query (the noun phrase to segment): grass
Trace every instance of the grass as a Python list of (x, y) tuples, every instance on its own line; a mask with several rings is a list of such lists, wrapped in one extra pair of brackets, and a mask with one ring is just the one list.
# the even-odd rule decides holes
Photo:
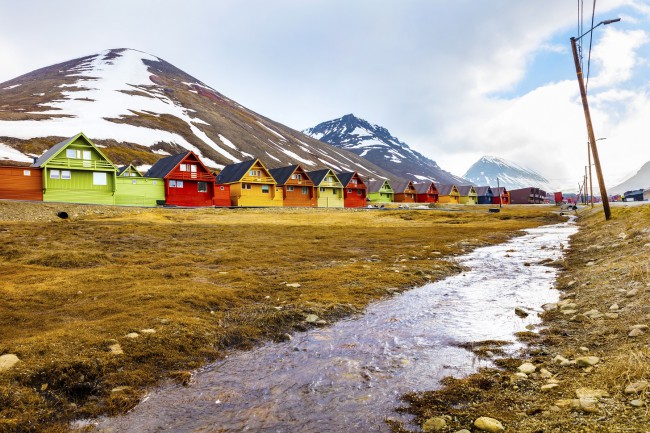
[[(0, 202), (0, 273), (2, 277), (0, 313), (0, 354), (13, 353), (21, 360), (14, 368), (0, 373), (0, 431), (63, 432), (71, 419), (122, 413), (137, 404), (146, 388), (170, 379), (186, 384), (193, 369), (224, 356), (232, 348), (251, 348), (263, 341), (284, 339), (284, 333), (307, 329), (305, 314), (316, 314), (327, 322), (358, 312), (374, 299), (460, 271), (449, 258), (482, 245), (503, 242), (522, 229), (559, 220), (547, 207), (507, 207), (498, 215), (476, 206), (472, 212), (422, 211), (387, 211), (307, 209), (130, 209), (111, 207), (8, 202)], [(55, 217), (57, 210), (67, 211), (71, 218), (62, 220)]]
[[(404, 395), (405, 406), (399, 410), (414, 415), (413, 424), (420, 425), (431, 416), (450, 416), (449, 430), (470, 429), (475, 419), (483, 415), (500, 419), (508, 431), (525, 432), (647, 432), (650, 424), (650, 390), (636, 394), (624, 394), (625, 387), (632, 383), (650, 379), (650, 340), (648, 332), (634, 338), (627, 336), (632, 325), (649, 323), (650, 314), (650, 205), (630, 208), (613, 208), (613, 219), (605, 222), (601, 209), (583, 212), (579, 217), (580, 232), (572, 237), (567, 256), (563, 261), (557, 284), (564, 298), (576, 304), (577, 314), (565, 315), (556, 310), (543, 313), (544, 327), (538, 334), (527, 332), (518, 336), (529, 345), (519, 357), (499, 359), (494, 363), (500, 368), (483, 370), (466, 378), (445, 380), (442, 389)], [(599, 399), (594, 413), (558, 404), (561, 400), (576, 399), (578, 388), (604, 389), (610, 397)], [(560, 386), (550, 392), (542, 392), (540, 387), (548, 381), (536, 372), (525, 378), (518, 378), (513, 375), (524, 361), (532, 362), (539, 368), (547, 368)], [(561, 367), (552, 361), (556, 354), (571, 359), (582, 356), (598, 356), (601, 361), (592, 368), (585, 369), (575, 366)], [(602, 313), (617, 312), (618, 317), (590, 318), (583, 314), (595, 309)], [(391, 426), (394, 432), (412, 431), (411, 426), (393, 422)], [(640, 408), (630, 404), (635, 399), (640, 401)], [(609, 308), (615, 303), (620, 307), (615, 310)]]

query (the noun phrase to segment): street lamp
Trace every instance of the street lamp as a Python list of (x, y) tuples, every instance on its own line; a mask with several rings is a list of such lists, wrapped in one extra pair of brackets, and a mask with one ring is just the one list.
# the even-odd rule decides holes
[(591, 32), (597, 27), (601, 25), (606, 25), (620, 21), (622, 19), (618, 18), (602, 21), (583, 34), (576, 38), (572, 37), (570, 38), (581, 96), (585, 117), (590, 146), (594, 161), (594, 164), (598, 178), (599, 187), (603, 205), (606, 220), (610, 220), (611, 213), (605, 185), (599, 160), (595, 137), (592, 125), (585, 87), (579, 58), (577, 50), (576, 43), (580, 39)]

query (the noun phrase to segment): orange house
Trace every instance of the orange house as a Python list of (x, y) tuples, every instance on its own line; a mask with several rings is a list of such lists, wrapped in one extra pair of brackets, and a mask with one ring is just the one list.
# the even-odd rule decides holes
[(4, 166), (0, 168), (0, 199), (28, 200), (43, 201), (43, 193), (42, 168), (11, 166)]
[(277, 183), (277, 187), (282, 189), (283, 199), (283, 206), (313, 207), (317, 207), (317, 198), (314, 184), (303, 168), (299, 164), (285, 167), (268, 170)]
[(398, 180), (391, 184), (393, 188), (394, 192), (394, 201), (404, 203), (416, 203), (416, 198), (417, 192), (414, 186), (412, 181)]

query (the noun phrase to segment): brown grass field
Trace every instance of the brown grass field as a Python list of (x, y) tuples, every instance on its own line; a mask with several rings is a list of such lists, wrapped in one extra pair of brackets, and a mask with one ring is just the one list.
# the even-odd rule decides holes
[[(15, 354), (21, 362), (0, 373), (0, 432), (67, 432), (70, 420), (124, 412), (136, 404), (146, 389), (167, 380), (188, 381), (193, 369), (224, 356), (230, 348), (251, 348), (262, 341), (283, 339), (286, 333), (307, 329), (305, 314), (314, 314), (329, 322), (360, 311), (372, 300), (460, 271), (449, 258), (485, 244), (502, 242), (523, 229), (560, 220), (550, 207), (505, 207), (501, 213), (488, 213), (486, 207), (426, 210), (228, 209), (146, 209), (0, 201), (0, 354)], [(60, 210), (68, 212), (68, 220), (55, 217)]]

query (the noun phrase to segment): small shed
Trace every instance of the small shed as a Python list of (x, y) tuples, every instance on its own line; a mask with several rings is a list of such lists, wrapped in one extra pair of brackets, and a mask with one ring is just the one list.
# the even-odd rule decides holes
[(454, 204), (460, 204), (460, 195), (457, 186), (453, 184), (438, 184), (439, 199), (439, 203)]
[(43, 191), (42, 170), (39, 168), (12, 166), (0, 166), (0, 199), (25, 200), (43, 201)]
[(322, 169), (320, 170), (312, 171), (307, 173), (314, 183), (317, 189), (318, 207), (339, 208), (345, 207), (343, 191), (343, 184), (342, 184), (334, 171), (330, 169)]
[(477, 204), (493, 204), (494, 196), (493, 189), (489, 186), (479, 186), (474, 188), (477, 196)]
[(281, 188), (283, 197), (283, 206), (287, 207), (291, 206), (302, 207), (316, 207), (318, 203), (314, 184), (303, 168), (299, 164), (286, 167), (272, 169), (268, 170), (277, 183), (278, 188)]
[(225, 187), (229, 188), (231, 206), (283, 206), (283, 200), (282, 188), (278, 187), (276, 181), (262, 162), (258, 159), (251, 159), (239, 163), (227, 165), (223, 169), (217, 176), (216, 184), (217, 188)]
[(414, 186), (416, 190), (416, 202), (421, 203), (438, 203), (439, 193), (434, 182), (430, 181), (428, 182), (415, 183)]
[(394, 201), (394, 191), (391, 185), (387, 179), (383, 179), (381, 180), (373, 180), (369, 181), (368, 186), (368, 200), (374, 203), (390, 203)]
[(160, 178), (164, 179), (165, 189), (165, 205), (198, 207), (212, 206), (214, 202), (215, 178), (208, 168), (202, 163), (198, 156), (191, 151), (178, 154), (159, 159), (148, 171), (144, 177), (152, 179)]
[(165, 181), (161, 178), (145, 177), (131, 164), (118, 168), (116, 180), (115, 205), (132, 206), (155, 206), (165, 201)]
[(347, 208), (365, 207), (367, 203), (367, 187), (361, 176), (356, 172), (350, 172), (336, 173), (339, 179), (344, 188), (343, 190), (344, 198), (344, 206)]
[(392, 183), (392, 187), (394, 192), (394, 201), (401, 203), (416, 203), (416, 196), (417, 192), (412, 181), (408, 180), (397, 180)]

